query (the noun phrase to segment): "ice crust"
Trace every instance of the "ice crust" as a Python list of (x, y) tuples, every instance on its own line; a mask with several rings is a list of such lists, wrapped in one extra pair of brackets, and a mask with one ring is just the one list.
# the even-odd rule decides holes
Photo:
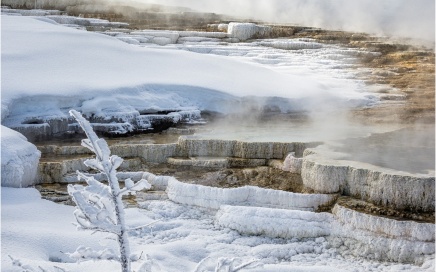
[(33, 144), (29, 143), (25, 137), (21, 134), (4, 126), (1, 126), (1, 186), (10, 187), (26, 187), (35, 184), (39, 159), (41, 154)]

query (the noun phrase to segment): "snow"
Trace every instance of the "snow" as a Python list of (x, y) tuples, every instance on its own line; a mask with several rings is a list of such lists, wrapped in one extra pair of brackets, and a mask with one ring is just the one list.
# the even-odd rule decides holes
[[(359, 105), (373, 103), (373, 99), (361, 90), (348, 80), (340, 80), (330, 77), (314, 77), (312, 70), (302, 70), (297, 74), (288, 72), (266, 65), (242, 59), (210, 54), (194, 54), (174, 47), (141, 47), (137, 44), (149, 39), (155, 39), (160, 44), (173, 43), (179, 38), (178, 32), (152, 31), (139, 31), (129, 34), (119, 33), (121, 39), (133, 44), (122, 43), (115, 37), (68, 28), (54, 23), (45, 17), (2, 16), (2, 118), (7, 126), (19, 126), (30, 118), (39, 118), (43, 121), (67, 116), (66, 109), (74, 108), (89, 116), (92, 114), (104, 117), (114, 112), (118, 114), (148, 110), (207, 110), (225, 113), (236, 111), (236, 107), (244, 97), (259, 97), (259, 103), (279, 103), (281, 110), (285, 111), (299, 109), (303, 103), (316, 97), (316, 101), (329, 97), (329, 104), (335, 101), (351, 105), (357, 101)], [(67, 19), (70, 17), (58, 16), (53, 18)], [(268, 96), (277, 98), (267, 100)], [(218, 38), (218, 34), (209, 34)], [(196, 40), (191, 36), (188, 40)]]
[[(245, 99), (261, 104), (276, 104), (284, 113), (303, 104), (317, 111), (338, 101), (351, 105), (368, 105), (375, 102), (360, 84), (349, 80), (352, 75), (335, 69), (336, 77), (325, 71), (334, 66), (346, 66), (360, 50), (342, 50), (305, 40), (276, 42), (268, 40), (251, 44), (223, 45), (209, 38), (223, 38), (229, 34), (171, 33), (163, 31), (146, 31), (128, 34), (104, 35), (58, 25), (54, 20), (67, 24), (105, 26), (103, 21), (77, 21), (73, 18), (58, 16), (46, 17), (2, 16), (2, 124), (9, 126), (30, 126), (29, 122), (35, 121), (41, 129), (55, 129), (47, 121), (67, 117), (70, 108), (104, 119), (117, 118), (124, 120), (138, 117), (146, 129), (151, 117), (140, 117), (140, 112), (179, 111), (168, 116), (174, 121), (183, 118), (199, 118), (199, 109), (231, 114)], [(221, 260), (235, 258), (242, 263), (256, 259), (264, 265), (251, 271), (434, 271), (434, 238), (428, 225), (422, 228), (409, 224), (376, 219), (337, 208), (334, 214), (311, 212), (335, 196), (322, 194), (307, 195), (250, 187), (223, 189), (183, 183), (171, 177), (156, 176), (149, 173), (119, 173), (135, 180), (146, 178), (155, 190), (167, 189), (169, 200), (150, 200), (140, 203), (140, 208), (126, 209), (126, 222), (131, 228), (154, 223), (129, 233), (132, 253), (148, 255), (131, 266), (137, 271), (144, 259), (165, 271), (191, 271), (207, 256), (210, 270)], [(13, 267), (8, 255), (34, 267), (40, 266), (49, 269), (56, 265), (71, 271), (115, 271), (120, 268), (118, 262), (104, 261), (75, 263), (62, 252), (74, 252), (78, 246), (91, 247), (95, 250), (116, 249), (116, 242), (101, 234), (75, 230), (74, 207), (59, 205), (42, 199), (37, 191), (31, 188), (21, 189), (2, 187), (1, 267), (5, 271), (21, 271)], [(40, 153), (22, 135), (2, 126), (2, 186), (24, 187), (33, 184)], [(268, 31), (258, 26), (233, 24), (228, 26), (228, 31), (240, 39), (251, 38), (253, 30)], [(135, 151), (164, 160), (178, 147), (174, 144)], [(254, 144), (238, 144), (245, 157), (255, 156)], [(227, 146), (238, 143), (214, 141), (216, 149), (228, 152)], [(393, 227), (384, 237), (378, 237), (377, 226)], [(409, 262), (417, 264), (390, 263), (367, 259), (378, 257), (388, 260)], [(189, 44), (174, 44), (182, 35)], [(129, 123), (123, 123), (116, 129), (129, 130)], [(140, 47), (151, 40), (164, 46), (151, 45)], [(56, 14), (36, 11), (25, 15)], [(290, 55), (287, 49), (295, 49), (299, 54)], [(200, 54), (187, 51), (211, 53)]]
[[(150, 226), (130, 232), (130, 245), (133, 253), (147, 255), (149, 261), (159, 266), (162, 271), (174, 272), (183, 271), (193, 271), (197, 264), (206, 257), (210, 258), (211, 271), (220, 258), (235, 258), (242, 261), (258, 260), (265, 265), (249, 271), (397, 271), (434, 271), (434, 259), (428, 257), (422, 266), (407, 264), (371, 261), (350, 256), (345, 249), (343, 256), (339, 255), (339, 251), (331, 246), (325, 237), (297, 239), (272, 238), (264, 234), (255, 235), (243, 234), (220, 225), (216, 219), (219, 214), (206, 209), (179, 204), (169, 201), (145, 201), (140, 205), (142, 209), (134, 208), (126, 209), (126, 222), (132, 228), (155, 222)], [(98, 251), (108, 248), (116, 252), (116, 242), (99, 233), (91, 235), (91, 231), (77, 231), (75, 226), (70, 223), (75, 221), (73, 214), (74, 207), (56, 204), (42, 199), (37, 191), (31, 188), (20, 189), (10, 188), (2, 188), (1, 194), (2, 208), (1, 248), (2, 252), (1, 267), (3, 271), (22, 271), (13, 267), (8, 255), (20, 260), (24, 263), (35, 267), (40, 266), (48, 270), (58, 266), (72, 272), (87, 271), (118, 271), (120, 266), (116, 261), (83, 261), (77, 264), (59, 251), (73, 253), (80, 244)], [(238, 207), (222, 206), (232, 220), (238, 219), (248, 228), (241, 228), (242, 233), (256, 226), (261, 227), (274, 226), (283, 229), (287, 226), (275, 224), (274, 217), (292, 214), (303, 225), (293, 225), (300, 234), (308, 231), (307, 226), (323, 220), (331, 220), (332, 215), (315, 214), (310, 212), (248, 207)], [(239, 216), (235, 211), (258, 214), (250, 227), (250, 221)], [(263, 224), (260, 216), (271, 215), (272, 224)], [(132, 269), (137, 271), (144, 259), (132, 263)], [(371, 244), (375, 237), (369, 237), (365, 242)]]
[[(21, 259), (24, 263), (43, 262), (53, 261), (55, 266), (57, 261), (72, 262), (61, 252), (74, 252), (77, 247), (81, 245), (97, 247), (99, 240), (103, 239), (105, 235), (98, 234), (90, 235), (90, 230), (86, 234), (77, 231), (75, 226), (72, 224), (75, 220), (73, 215), (74, 207), (55, 204), (49, 201), (41, 200), (39, 193), (36, 189), (30, 188), (19, 189), (2, 187), (1, 194), (2, 218), (2, 242), (1, 249), (2, 253), (1, 266), (2, 271), (14, 271), (11, 267), (11, 262), (7, 256), (8, 254), (15, 258)], [(107, 247), (113, 247), (112, 242), (108, 241)], [(100, 245), (98, 249), (104, 249)]]
[(4, 126), (1, 126), (1, 186), (16, 187), (26, 187), (35, 184), (39, 159), (41, 154), (33, 144), (29, 143), (25, 137), (21, 134)]

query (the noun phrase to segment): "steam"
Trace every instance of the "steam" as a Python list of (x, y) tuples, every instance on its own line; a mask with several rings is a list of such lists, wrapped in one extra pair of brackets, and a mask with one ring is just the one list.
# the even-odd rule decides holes
[(359, 32), (364, 32), (379, 35), (409, 38), (429, 43), (434, 47), (435, 35), (435, 0), (386, 0), (382, 1), (376, 0), (360, 0), (356, 1), (344, 0), (240, 0), (204, 0), (200, 1), (184, 0), (136, 0), (142, 3), (154, 3), (189, 7), (198, 11), (211, 12), (276, 23), (282, 23), (297, 24), (323, 28)]

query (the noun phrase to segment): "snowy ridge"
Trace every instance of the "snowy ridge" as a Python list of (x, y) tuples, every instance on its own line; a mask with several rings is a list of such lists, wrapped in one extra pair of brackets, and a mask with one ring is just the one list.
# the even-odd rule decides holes
[(435, 205), (435, 178), (426, 176), (394, 172), (367, 164), (347, 161), (341, 161), (332, 159), (328, 159), (319, 154), (313, 149), (305, 149), (301, 173), (304, 185), (320, 193), (341, 193), (346, 192), (351, 195), (372, 203), (379, 205), (391, 207), (395, 209), (408, 209), (420, 211), (434, 211)]
[(216, 221), (220, 226), (229, 228), (237, 231), (242, 234), (249, 235), (264, 235), (269, 237), (290, 239), (293, 238), (313, 238), (330, 235), (330, 224), (333, 218), (332, 214), (324, 213), (318, 213), (295, 210), (286, 210), (255, 207), (250, 207), (232, 206), (222, 205), (216, 215)]
[(1, 126), (1, 186), (14, 187), (26, 187), (35, 183), (38, 164), (41, 154), (33, 144), (29, 143), (23, 135), (4, 126)]
[(246, 206), (267, 207), (284, 209), (314, 211), (321, 205), (327, 205), (335, 200), (336, 195), (316, 194), (301, 194), (269, 189), (265, 189), (253, 186), (247, 186), (236, 188), (219, 188), (200, 185), (183, 183), (174, 179), (168, 180), (167, 194), (170, 200), (180, 203), (213, 209), (219, 209), (221, 205)]

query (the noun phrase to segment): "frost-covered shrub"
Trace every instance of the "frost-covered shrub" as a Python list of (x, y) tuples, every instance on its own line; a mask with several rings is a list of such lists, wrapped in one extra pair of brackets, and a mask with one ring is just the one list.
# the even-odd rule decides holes
[(135, 183), (130, 179), (126, 179), (124, 188), (120, 189), (117, 176), (117, 169), (124, 160), (116, 155), (112, 155), (106, 141), (97, 137), (90, 124), (79, 112), (71, 109), (70, 113), (78, 122), (87, 135), (88, 139), (82, 140), (82, 145), (86, 147), (96, 154), (96, 158), (87, 160), (83, 163), (107, 176), (108, 186), (98, 181), (92, 176), (78, 172), (79, 179), (85, 180), (88, 186), (76, 185), (68, 185), (68, 191), (78, 208), (74, 212), (78, 225), (78, 229), (85, 229), (109, 233), (115, 235), (119, 245), (120, 250), (120, 254), (118, 255), (109, 250), (105, 250), (98, 252), (88, 248), (80, 247), (74, 252), (69, 255), (77, 260), (92, 259), (96, 260), (103, 259), (118, 260), (121, 264), (122, 272), (130, 272), (130, 251), (128, 237), (128, 230), (125, 221), (124, 207), (121, 198), (123, 194), (144, 189), (150, 189), (151, 185), (146, 180), (142, 179)]

